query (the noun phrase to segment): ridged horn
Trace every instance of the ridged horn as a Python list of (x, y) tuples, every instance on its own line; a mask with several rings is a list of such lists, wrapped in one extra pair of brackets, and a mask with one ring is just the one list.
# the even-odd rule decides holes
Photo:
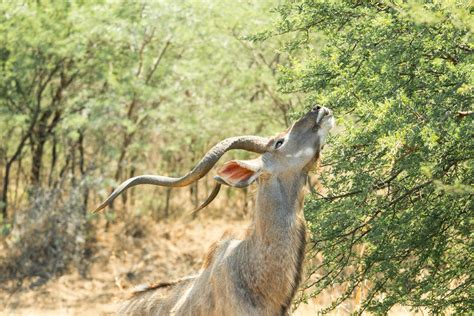
[(257, 153), (264, 153), (269, 139), (267, 138), (255, 136), (239, 136), (225, 139), (212, 147), (195, 167), (187, 174), (179, 178), (156, 175), (144, 175), (131, 178), (120, 184), (104, 202), (93, 211), (94, 213), (103, 209), (107, 206), (119, 195), (129, 188), (138, 185), (147, 184), (170, 187), (182, 187), (191, 184), (205, 176), (227, 150), (239, 149)]

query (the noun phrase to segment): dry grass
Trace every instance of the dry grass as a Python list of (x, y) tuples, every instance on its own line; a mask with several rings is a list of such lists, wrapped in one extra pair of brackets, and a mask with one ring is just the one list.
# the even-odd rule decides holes
[(96, 228), (98, 232), (93, 256), (89, 260), (88, 274), (84, 277), (75, 268), (71, 268), (67, 273), (40, 286), (33, 285), (38, 277), (26, 278), (20, 287), (4, 286), (0, 291), (0, 315), (30, 315), (34, 314), (61, 315), (99, 315), (114, 312), (116, 302), (126, 297), (135, 285), (175, 279), (196, 272), (202, 263), (204, 253), (212, 242), (220, 238), (224, 232), (234, 228), (240, 230), (244, 228), (244, 221), (214, 220), (202, 219), (155, 223), (146, 218), (141, 219), (137, 219), (131, 224), (127, 225), (120, 223), (113, 225), (106, 231), (104, 221), (97, 223)]
[[(34, 286), (35, 277), (25, 280), (21, 287), (13, 291), (4, 289), (0, 290), (0, 315), (105, 315), (113, 313), (118, 302), (129, 294), (133, 287), (140, 284), (171, 280), (197, 272), (202, 262), (204, 253), (212, 243), (230, 230), (242, 231), (248, 223), (248, 218), (239, 220), (199, 218), (193, 221), (185, 220), (155, 223), (145, 217), (137, 218), (129, 224), (119, 223), (112, 225), (107, 230), (104, 220), (96, 223), (97, 238), (92, 256), (89, 260), (88, 273), (84, 278), (76, 268), (72, 268), (62, 276), (53, 279), (41, 286)], [(337, 294), (337, 289), (332, 293), (326, 293), (306, 305), (302, 304), (294, 315), (315, 315), (320, 306), (328, 304), (333, 295)], [(343, 305), (331, 314), (335, 315), (348, 315), (348, 309)], [(401, 315), (410, 315), (406, 309), (399, 308), (392, 314)]]
[(31, 203), (29, 207), (16, 212), (13, 229), (0, 246), (0, 287), (14, 291), (24, 287), (23, 282), (29, 282), (30, 287), (40, 286), (52, 278), (63, 274), (71, 265), (76, 267), (84, 275), (83, 262), (85, 257), (87, 226), (85, 213), (81, 205), (81, 192), (78, 188), (71, 191), (65, 198), (60, 190), (39, 191), (31, 194)]

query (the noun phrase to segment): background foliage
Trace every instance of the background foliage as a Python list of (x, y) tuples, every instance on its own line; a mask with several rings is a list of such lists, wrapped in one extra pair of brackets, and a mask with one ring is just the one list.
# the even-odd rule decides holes
[[(91, 3), (87, 2), (3, 3), (1, 7), (1, 104), (0, 121), (1, 135), (0, 156), (2, 163), (2, 212), (4, 219), (13, 216), (13, 210), (29, 200), (21, 198), (23, 189), (56, 186), (58, 178), (71, 174), (71, 181), (90, 181), (100, 175), (111, 181), (101, 182), (100, 186), (108, 186), (139, 170), (151, 169), (155, 171), (174, 170), (182, 173), (211, 144), (225, 136), (246, 133), (267, 133), (276, 124), (288, 124), (288, 115), (292, 102), (290, 97), (283, 98), (275, 93), (274, 75), (279, 56), (275, 51), (276, 42), (258, 46), (241, 40), (242, 33), (257, 31), (262, 20), (246, 22), (244, 31), (242, 16), (248, 17), (269, 9), (268, 5), (243, 5), (229, 14), (229, 2), (210, 3), (198, 1), (182, 4), (159, 2), (144, 3), (106, 2)], [(145, 165), (148, 156), (157, 154), (160, 158)], [(274, 111), (281, 115), (270, 115)]]
[[(186, 2), (160, 1), (40, 1), (36, 2), (8, 1), (0, 4), (0, 190), (0, 226), (8, 246), (0, 259), (1, 280), (37, 276), (45, 279), (64, 272), (69, 263), (86, 257), (94, 240), (94, 228), (83, 223), (94, 224), (100, 218), (88, 216), (87, 211), (94, 208), (113, 186), (134, 175), (147, 173), (177, 175), (188, 171), (207, 149), (222, 138), (243, 134), (271, 134), (275, 128), (289, 123), (289, 114), (293, 104), (300, 103), (295, 96), (283, 96), (276, 92), (276, 68), (281, 56), (276, 50), (280, 40), (273, 40), (265, 44), (255, 44), (242, 40), (243, 35), (259, 31), (269, 18), (265, 14), (273, 6), (268, 3), (252, 4), (241, 2), (236, 8), (234, 1), (194, 1)], [(193, 186), (189, 192), (152, 188), (130, 191), (116, 205), (117, 213), (109, 209), (106, 214), (107, 226), (119, 215), (122, 221), (139, 213), (157, 220), (178, 216), (203, 200), (208, 187), (205, 181)], [(179, 205), (171, 199), (174, 194), (181, 196)], [(247, 195), (237, 192), (241, 200)]]

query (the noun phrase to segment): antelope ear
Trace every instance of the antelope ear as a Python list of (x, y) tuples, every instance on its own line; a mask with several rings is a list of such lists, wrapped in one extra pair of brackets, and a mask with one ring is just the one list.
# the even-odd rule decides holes
[(246, 187), (252, 183), (257, 179), (261, 172), (262, 168), (262, 160), (259, 158), (251, 160), (232, 160), (226, 163), (217, 171), (218, 175), (215, 178), (216, 181), (222, 184), (240, 188)]

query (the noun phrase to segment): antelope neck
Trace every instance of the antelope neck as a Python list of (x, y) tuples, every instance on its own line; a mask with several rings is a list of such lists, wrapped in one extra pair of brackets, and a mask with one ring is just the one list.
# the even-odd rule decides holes
[(273, 176), (260, 182), (257, 198), (256, 212), (254, 220), (254, 230), (250, 238), (250, 242), (253, 246), (251, 251), (255, 251), (253, 258), (258, 258), (261, 266), (255, 270), (253, 274), (258, 285), (258, 291), (265, 301), (269, 302), (283, 314), (289, 309), (293, 297), (300, 282), (304, 257), (305, 237), (305, 226), (302, 208), (303, 201), (302, 188), (306, 179), (306, 174), (302, 173), (296, 175), (281, 177)]
[(302, 216), (302, 191), (306, 178), (305, 172), (300, 174), (287, 176), (273, 176), (260, 182), (256, 202), (256, 210), (254, 222), (257, 236), (264, 240), (275, 237), (288, 238), (288, 234), (293, 228), (295, 221)]

